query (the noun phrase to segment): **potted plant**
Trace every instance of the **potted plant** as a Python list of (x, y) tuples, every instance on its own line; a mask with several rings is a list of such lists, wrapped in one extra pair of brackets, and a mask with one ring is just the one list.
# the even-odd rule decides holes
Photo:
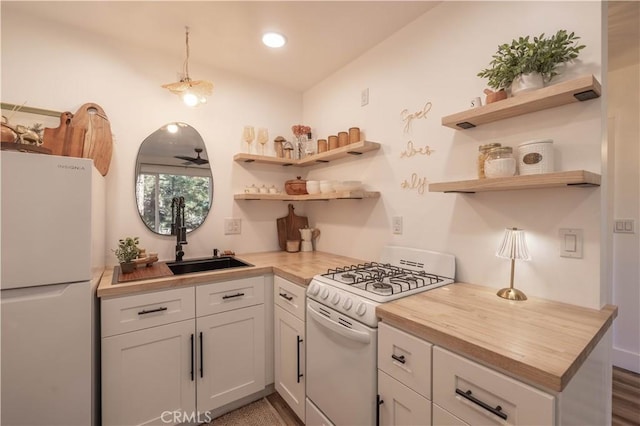
[(512, 40), (511, 44), (506, 43), (499, 46), (490, 63), (490, 67), (479, 72), (477, 76), (488, 79), (488, 86), (494, 89), (499, 90), (510, 88), (513, 95), (525, 91), (541, 88), (555, 76), (559, 74), (558, 66), (577, 58), (580, 51), (586, 46), (577, 44), (578, 37), (573, 32), (569, 33), (565, 30), (559, 30), (556, 34), (548, 38), (543, 34), (532, 39), (528, 36)]
[(135, 264), (133, 261), (138, 255), (140, 251), (138, 247), (139, 239), (138, 237), (128, 237), (119, 240), (119, 244), (117, 249), (113, 250), (117, 258), (120, 263), (121, 269), (123, 273), (128, 273), (133, 272), (135, 268)]

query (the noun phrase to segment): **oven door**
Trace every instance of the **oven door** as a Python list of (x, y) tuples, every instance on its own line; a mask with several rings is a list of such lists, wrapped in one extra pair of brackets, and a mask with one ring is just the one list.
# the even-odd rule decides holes
[(368, 327), (313, 300), (307, 299), (307, 360), (306, 364), (307, 380), (307, 396), (333, 424), (358, 426), (363, 425), (369, 426), (375, 424), (377, 386), (376, 365), (377, 343), (377, 329)]

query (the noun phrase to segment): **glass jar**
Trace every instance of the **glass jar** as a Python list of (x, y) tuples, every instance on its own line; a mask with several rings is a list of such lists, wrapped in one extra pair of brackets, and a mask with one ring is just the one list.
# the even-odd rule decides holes
[(486, 155), (486, 159), (484, 165), (484, 173), (487, 178), (505, 177), (514, 176), (516, 173), (516, 160), (513, 154), (513, 147), (496, 147), (489, 150)]
[(499, 143), (491, 143), (489, 144), (481, 145), (479, 148), (479, 153), (477, 162), (478, 174), (478, 178), (481, 179), (485, 178), (485, 169), (484, 171), (486, 157), (489, 150), (493, 148), (499, 147), (502, 145)]

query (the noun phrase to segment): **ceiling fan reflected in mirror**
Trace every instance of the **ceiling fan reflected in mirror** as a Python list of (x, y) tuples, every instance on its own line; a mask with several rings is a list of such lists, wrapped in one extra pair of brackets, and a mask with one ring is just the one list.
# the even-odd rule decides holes
[(183, 164), (187, 165), (190, 163), (201, 165), (207, 164), (210, 162), (206, 159), (202, 159), (200, 155), (203, 150), (202, 148), (195, 148), (194, 151), (195, 151), (197, 155), (196, 157), (180, 156), (174, 156), (174, 158), (185, 160), (187, 161), (187, 162)]

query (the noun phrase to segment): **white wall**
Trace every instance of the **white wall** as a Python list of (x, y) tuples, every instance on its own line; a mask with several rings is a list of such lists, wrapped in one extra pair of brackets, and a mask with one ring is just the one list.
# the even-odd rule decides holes
[[(601, 10), (598, 2), (444, 2), (303, 95), (200, 66), (192, 57), (192, 77), (212, 79), (217, 87), (209, 105), (189, 110), (159, 85), (171, 81), (184, 58), (171, 58), (36, 20), (31, 16), (2, 13), (2, 101), (73, 112), (86, 101), (101, 104), (110, 119), (115, 139), (114, 154), (107, 180), (107, 244), (111, 249), (122, 235), (139, 235), (148, 251), (158, 251), (165, 260), (173, 256), (173, 238), (155, 236), (142, 225), (135, 208), (133, 188), (135, 155), (141, 142), (151, 132), (170, 121), (185, 121), (201, 131), (212, 162), (215, 183), (214, 208), (203, 226), (189, 236), (186, 257), (208, 255), (213, 247), (241, 252), (277, 249), (275, 218), (286, 215), (286, 203), (233, 201), (233, 193), (252, 183), (281, 184), (297, 172), (258, 165), (239, 165), (231, 159), (241, 149), (240, 134), (243, 124), (269, 127), (273, 135), (290, 136), (290, 124), (301, 122), (311, 125), (320, 137), (358, 125), (368, 139), (382, 143), (382, 150), (353, 161), (346, 160), (299, 171), (308, 178), (360, 179), (383, 196), (377, 200), (298, 203), (296, 213), (305, 215), (323, 232), (317, 246), (323, 250), (375, 261), (383, 245), (390, 243), (445, 251), (457, 255), (457, 279), (499, 288), (508, 285), (509, 262), (493, 256), (505, 226), (525, 227), (533, 260), (516, 265), (516, 283), (525, 293), (592, 307), (600, 307), (600, 189), (514, 191), (468, 195), (440, 194), (401, 189), (400, 183), (414, 174), (431, 182), (475, 178), (477, 146), (493, 141), (509, 145), (540, 137), (554, 138), (557, 170), (583, 169), (600, 172), (601, 99), (517, 117), (466, 131), (456, 131), (439, 125), (441, 117), (467, 108), (470, 99), (481, 95), (486, 83), (474, 74), (486, 67), (498, 44), (524, 34), (553, 33), (562, 27), (577, 33), (588, 47), (581, 53), (582, 62), (568, 69), (557, 81), (591, 73), (601, 78)], [(558, 228), (582, 228), (585, 236), (584, 259), (559, 258)], [(425, 118), (415, 120), (410, 133), (404, 134), (400, 111), (418, 112), (428, 100), (434, 105)], [(242, 236), (223, 236), (223, 218), (242, 217)], [(399, 157), (409, 142), (435, 150), (431, 156)], [(391, 217), (397, 215), (404, 218), (404, 235), (391, 235)], [(370, 104), (360, 108), (360, 90), (370, 89)], [(107, 249), (107, 263), (116, 261)]]
[[(284, 178), (274, 169), (264, 170), (254, 174), (231, 160), (243, 148), (240, 139), (243, 124), (269, 127), (272, 138), (279, 134), (289, 135), (291, 123), (300, 122), (302, 94), (199, 65), (196, 58), (190, 58), (191, 77), (211, 80), (215, 83), (214, 94), (207, 105), (194, 109), (188, 108), (160, 85), (174, 81), (177, 71), (182, 68), (183, 57), (168, 58), (132, 45), (115, 44), (109, 40), (14, 13), (8, 13), (3, 8), (2, 23), (2, 101), (55, 110), (75, 112), (85, 102), (95, 102), (103, 108), (109, 118), (115, 141), (112, 160), (107, 179), (107, 236), (106, 263), (113, 264), (117, 262), (110, 249), (115, 247), (119, 238), (131, 235), (140, 236), (141, 244), (149, 251), (158, 251), (161, 259), (171, 259), (174, 254), (174, 238), (157, 236), (148, 230), (139, 218), (134, 201), (134, 165), (139, 146), (148, 135), (168, 122), (183, 121), (195, 127), (203, 137), (212, 166), (214, 181), (214, 196), (213, 207), (205, 223), (188, 236), (189, 245), (185, 246), (186, 257), (209, 256), (213, 248), (230, 249), (240, 252), (277, 250), (275, 218), (287, 214), (286, 204), (239, 204), (233, 201), (233, 193), (241, 191), (246, 184), (263, 182), (282, 185)], [(226, 216), (242, 218), (242, 235), (223, 236), (223, 220)]]
[(634, 219), (636, 224), (635, 234), (614, 234), (613, 243), (614, 269), (613, 303), (618, 306), (619, 314), (614, 324), (613, 353), (614, 364), (629, 370), (640, 372), (640, 240), (638, 232), (638, 220), (640, 212), (640, 151), (638, 144), (640, 137), (640, 101), (637, 94), (640, 93), (640, 64), (609, 72), (609, 111), (614, 123), (615, 151), (615, 175), (614, 210), (613, 215), (615, 219)]
[[(457, 279), (498, 288), (508, 286), (509, 262), (493, 256), (505, 227), (516, 226), (525, 229), (533, 260), (516, 265), (516, 285), (527, 294), (598, 308), (605, 302), (600, 295), (600, 189), (553, 189), (455, 195), (401, 189), (401, 182), (414, 174), (431, 182), (475, 179), (478, 146), (491, 141), (513, 146), (521, 142), (542, 137), (554, 139), (557, 170), (584, 169), (599, 173), (601, 169), (601, 99), (578, 103), (490, 124), (466, 131), (456, 131), (440, 125), (441, 117), (466, 109), (472, 97), (481, 96), (486, 82), (475, 75), (487, 66), (498, 45), (520, 35), (545, 33), (551, 34), (562, 28), (576, 32), (587, 47), (581, 53), (581, 62), (568, 67), (559, 81), (593, 73), (600, 80), (601, 66), (601, 5), (596, 2), (444, 2), (304, 94), (304, 122), (314, 127), (319, 138), (358, 125), (369, 139), (383, 144), (381, 151), (354, 161), (345, 160), (308, 171), (308, 178), (360, 179), (383, 194), (379, 200), (347, 201), (314, 204), (309, 219), (322, 230), (319, 249), (376, 260), (382, 246), (389, 243), (450, 252), (457, 256)], [(559, 257), (559, 228), (579, 228), (584, 230), (584, 259), (571, 259)], [(433, 105), (426, 118), (413, 120), (411, 133), (404, 133), (401, 111), (419, 112), (427, 101)], [(432, 155), (400, 158), (409, 140), (418, 148), (427, 145), (434, 151)], [(391, 218), (396, 215), (404, 218), (404, 233), (400, 237), (391, 234)], [(370, 102), (366, 107), (360, 107), (360, 91), (369, 88)]]

